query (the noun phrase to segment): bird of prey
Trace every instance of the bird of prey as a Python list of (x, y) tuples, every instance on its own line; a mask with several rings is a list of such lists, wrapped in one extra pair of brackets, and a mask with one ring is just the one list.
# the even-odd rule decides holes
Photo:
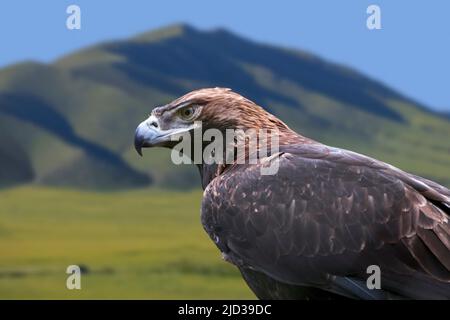
[[(190, 92), (166, 105), (155, 108), (149, 117), (136, 128), (135, 147), (140, 154), (143, 147), (159, 146), (173, 148), (175, 143), (171, 138), (174, 134), (193, 131), (195, 121), (202, 121), (203, 129), (212, 128), (220, 130), (262, 128), (277, 130), (279, 137), (279, 151), (256, 163), (208, 164), (204, 162), (198, 164), (204, 193), (201, 208), (201, 220), (205, 230), (221, 252), (224, 258), (236, 266), (255, 295), (261, 299), (327, 299), (342, 298), (367, 299), (450, 299), (450, 190), (430, 180), (408, 173), (381, 161), (350, 151), (325, 145), (294, 132), (282, 121), (253, 102), (229, 89), (207, 88)], [(380, 284), (378, 288), (368, 287), (369, 266), (379, 267)], [(264, 161), (278, 161), (278, 172), (273, 175), (263, 175), (260, 169)]]

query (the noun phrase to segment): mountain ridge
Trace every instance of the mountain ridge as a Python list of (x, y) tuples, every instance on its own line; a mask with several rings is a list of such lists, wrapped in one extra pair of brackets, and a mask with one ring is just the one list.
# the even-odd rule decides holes
[[(185, 188), (193, 186), (192, 177), (197, 174), (193, 168), (166, 165), (169, 159), (167, 150), (151, 150), (151, 156), (141, 160), (136, 157), (131, 141), (135, 126), (144, 119), (151, 109), (193, 89), (218, 86), (229, 87), (253, 100), (288, 123), (294, 129), (317, 140), (371, 155), (410, 171), (450, 184), (450, 143), (441, 140), (442, 135), (450, 136), (450, 120), (381, 83), (353, 69), (296, 49), (279, 47), (248, 40), (223, 29), (201, 31), (187, 25), (179, 24), (116, 41), (109, 41), (85, 48), (59, 58), (52, 63), (25, 62), (0, 69), (0, 128), (6, 138), (0, 139), (0, 166), (9, 169), (0, 171), (0, 186), (9, 186), (21, 183), (31, 183), (94, 188), (117, 188), (138, 187), (151, 184), (166, 187)], [(7, 143), (8, 139), (14, 139), (16, 152)], [(13, 159), (22, 158), (15, 169)]]

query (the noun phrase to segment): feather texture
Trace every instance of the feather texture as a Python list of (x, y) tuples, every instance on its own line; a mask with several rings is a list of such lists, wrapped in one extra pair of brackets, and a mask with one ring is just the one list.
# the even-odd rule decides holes
[[(231, 259), (241, 269), (249, 268), (279, 282), (295, 286), (312, 287), (348, 297), (365, 298), (425, 298), (429, 297), (450, 298), (450, 227), (447, 213), (435, 205), (435, 201), (450, 201), (445, 188), (404, 172), (381, 162), (355, 153), (318, 144), (299, 144), (282, 147), (278, 174), (273, 176), (261, 176), (258, 165), (241, 165), (230, 168), (209, 183), (205, 191), (202, 207), (202, 221), (207, 232), (213, 237), (221, 238)], [(383, 288), (376, 294), (361, 290), (361, 283), (365, 283), (368, 276), (366, 270), (369, 265), (377, 265), (381, 268)], [(405, 277), (420, 279), (417, 291), (403, 289)]]

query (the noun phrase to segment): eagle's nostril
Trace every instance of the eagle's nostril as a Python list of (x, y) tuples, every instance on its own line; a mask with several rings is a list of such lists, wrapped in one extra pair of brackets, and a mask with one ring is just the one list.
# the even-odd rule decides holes
[(156, 128), (158, 128), (158, 123), (156, 121), (152, 121), (150, 124), (150, 126), (152, 126)]

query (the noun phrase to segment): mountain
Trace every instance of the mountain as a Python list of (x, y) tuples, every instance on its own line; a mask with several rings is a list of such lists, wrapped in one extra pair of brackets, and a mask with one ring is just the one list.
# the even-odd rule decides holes
[(146, 150), (145, 158), (139, 158), (133, 150), (132, 142), (135, 126), (145, 118), (152, 108), (196, 88), (218, 86), (229, 87), (257, 102), (282, 119), (298, 132), (325, 143), (354, 150), (386, 161), (403, 169), (450, 185), (450, 119), (432, 111), (377, 81), (347, 67), (326, 61), (306, 52), (254, 42), (240, 37), (224, 30), (201, 31), (185, 25), (175, 25), (127, 39), (100, 44), (63, 57), (50, 64), (26, 62), (0, 69), (0, 187), (26, 183), (94, 188), (116, 188), (137, 187), (151, 184), (167, 187), (187, 188), (199, 184), (195, 167), (168, 165), (170, 154), (168, 150)]
[(442, 111), (441, 114), (443, 116), (449, 119), (450, 119), (450, 111)]

